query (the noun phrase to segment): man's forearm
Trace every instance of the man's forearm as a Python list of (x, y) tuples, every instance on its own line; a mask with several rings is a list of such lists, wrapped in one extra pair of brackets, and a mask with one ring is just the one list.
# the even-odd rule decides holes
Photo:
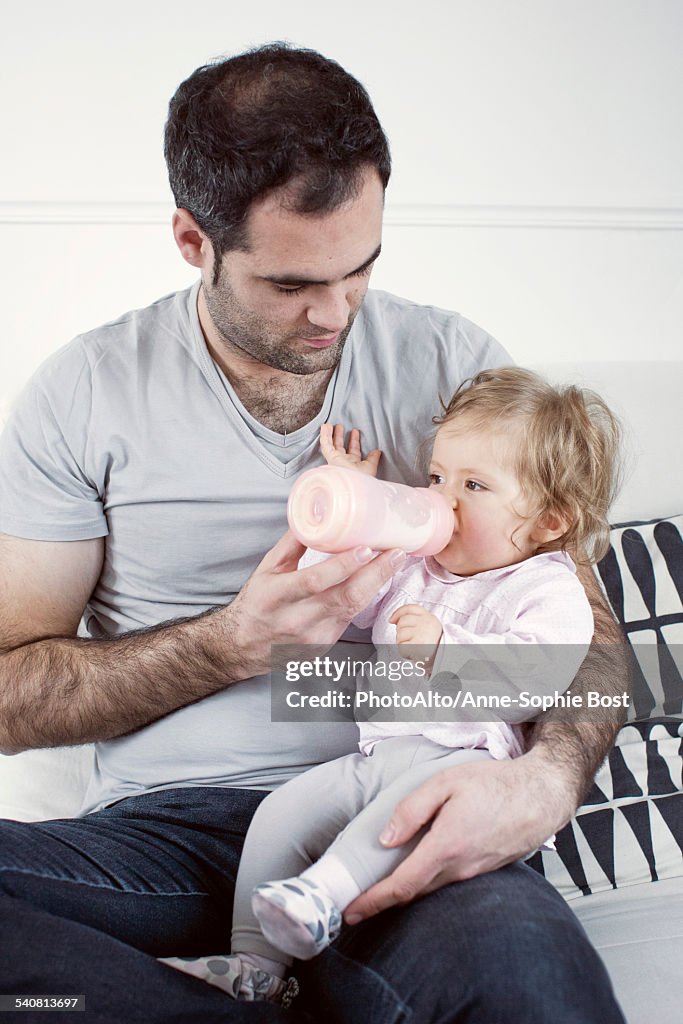
[[(613, 745), (615, 737), (625, 720), (625, 708), (612, 700), (630, 689), (630, 665), (627, 642), (604, 599), (591, 570), (579, 570), (579, 577), (584, 585), (594, 615), (594, 641), (571, 687), (572, 695), (583, 697), (580, 709), (552, 709), (537, 720), (530, 730), (529, 744), (534, 756), (548, 768), (562, 775), (566, 781), (566, 807), (562, 816), (568, 820), (589, 789), (597, 771)], [(610, 699), (610, 706), (587, 709), (587, 695), (592, 692)]]
[(29, 748), (82, 743), (118, 737), (139, 728), (175, 710), (214, 693), (245, 675), (236, 656), (230, 609), (221, 608), (190, 618), (104, 640), (61, 638), (41, 640), (0, 654), (0, 749), (10, 754)]
[[(543, 763), (543, 770), (554, 770), (565, 779), (566, 788), (562, 818), (566, 824), (590, 788), (596, 773), (612, 747), (616, 736), (625, 719), (622, 709), (598, 709), (571, 711), (574, 717), (570, 719), (566, 710), (557, 712), (553, 709), (545, 714), (535, 723), (530, 732), (529, 745), (535, 757), (540, 757)], [(586, 694), (591, 691), (618, 696), (628, 687), (624, 681), (613, 686), (604, 685), (606, 676), (613, 671), (616, 658), (614, 650), (609, 653), (602, 669), (599, 655), (595, 657), (595, 647), (590, 652), (571, 689), (573, 695), (581, 694), (586, 704)]]

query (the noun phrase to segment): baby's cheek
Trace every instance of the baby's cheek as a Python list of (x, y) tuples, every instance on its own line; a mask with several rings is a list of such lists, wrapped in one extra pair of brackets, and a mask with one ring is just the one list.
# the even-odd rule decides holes
[(493, 541), (500, 539), (500, 527), (496, 528), (495, 519), (488, 514), (485, 510), (478, 514), (475, 512), (469, 516), (467, 527), (467, 538), (470, 546), (477, 549), (488, 546)]

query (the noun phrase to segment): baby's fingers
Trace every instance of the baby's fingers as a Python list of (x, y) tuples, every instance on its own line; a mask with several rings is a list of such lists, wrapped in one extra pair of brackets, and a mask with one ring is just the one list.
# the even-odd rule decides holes
[[(341, 455), (346, 459), (347, 452), (344, 443), (344, 436), (345, 432), (343, 424), (337, 424), (325, 423), (321, 425), (320, 434), (320, 448), (323, 455), (328, 463), (338, 462)], [(360, 451), (359, 442), (357, 440), (357, 450)], [(352, 449), (350, 444), (349, 453), (351, 453)]]
[(424, 610), (419, 604), (406, 604), (398, 608), (392, 615), (389, 621), (392, 624), (398, 625), (399, 622), (407, 617), (412, 617), (412, 621), (415, 622), (419, 616), (424, 614)]
[(368, 455), (365, 460), (370, 466), (372, 471), (372, 475), (376, 475), (378, 470), (379, 463), (382, 453), (380, 449), (373, 449)]
[[(356, 428), (352, 428), (350, 435), (348, 449), (348, 454), (358, 458), (360, 460), (362, 457), (360, 441), (360, 431)], [(342, 446), (343, 444), (343, 432), (342, 434)]]
[(333, 426), (329, 423), (322, 423), (320, 430), (320, 446), (322, 454), (327, 458), (334, 455), (335, 450), (333, 438)]
[(344, 436), (345, 432), (343, 424), (335, 424), (333, 431), (333, 445), (335, 450), (339, 451), (346, 452), (344, 444)]

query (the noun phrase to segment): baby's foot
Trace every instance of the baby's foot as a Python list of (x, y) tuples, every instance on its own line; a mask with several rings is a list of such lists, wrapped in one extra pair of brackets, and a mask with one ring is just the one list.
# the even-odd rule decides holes
[(311, 881), (300, 877), (294, 877), (289, 879), (261, 884), (255, 888), (252, 897), (252, 909), (259, 922), (264, 935), (276, 948), (298, 959), (307, 960), (322, 952), (339, 934), (342, 922), (341, 913), (326, 893)]
[(217, 955), (193, 958), (160, 958), (160, 962), (205, 981), (221, 989), (233, 998), (242, 1001), (254, 1001), (265, 1000), (278, 1003), (287, 1008), (298, 993), (299, 987), (296, 979), (290, 978), (286, 981), (242, 961), (239, 956)]

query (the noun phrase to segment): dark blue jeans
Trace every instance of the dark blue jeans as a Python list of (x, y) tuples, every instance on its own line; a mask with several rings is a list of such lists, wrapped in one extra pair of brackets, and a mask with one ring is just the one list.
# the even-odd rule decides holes
[[(246, 790), (201, 788), (172, 790), (131, 798), (83, 819), (34, 823), (0, 822), (0, 994), (86, 994), (86, 1021), (111, 1024), (209, 1024), (213, 1022), (320, 1022), (327, 1024), (443, 1024), (447, 1022), (581, 1024), (623, 1022), (603, 966), (567, 904), (539, 874), (519, 863), (493, 873), (447, 887), (408, 906), (393, 909), (344, 932), (336, 944), (311, 963), (294, 966), (303, 990), (288, 1012), (272, 1004), (236, 1003), (216, 988), (157, 962), (156, 957), (228, 952), (234, 880), (244, 837), (253, 813), (264, 794)], [(2, 1021), (45, 1021), (44, 1013), (3, 1013)], [(74, 1021), (73, 1016), (54, 1011), (48, 1020)]]

